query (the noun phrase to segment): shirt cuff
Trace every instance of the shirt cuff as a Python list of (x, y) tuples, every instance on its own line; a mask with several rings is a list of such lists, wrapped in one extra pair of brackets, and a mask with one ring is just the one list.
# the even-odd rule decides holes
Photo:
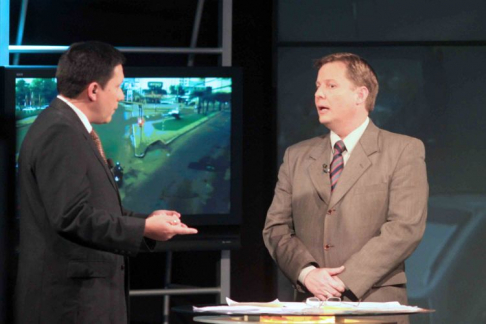
[(301, 284), (305, 286), (304, 281), (308, 274), (315, 269), (317, 268), (311, 264), (310, 266), (306, 267), (301, 271), (299, 275), (298, 280)]

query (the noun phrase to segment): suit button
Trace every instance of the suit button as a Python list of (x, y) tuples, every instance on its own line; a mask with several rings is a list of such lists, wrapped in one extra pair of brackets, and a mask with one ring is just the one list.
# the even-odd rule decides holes
[(327, 212), (328, 215), (331, 215), (337, 210), (333, 209), (329, 209)]
[(124, 265), (121, 265), (121, 271), (124, 271), (125, 267)]
[(326, 244), (324, 247), (325, 250), (329, 250), (330, 248), (334, 247), (334, 245)]

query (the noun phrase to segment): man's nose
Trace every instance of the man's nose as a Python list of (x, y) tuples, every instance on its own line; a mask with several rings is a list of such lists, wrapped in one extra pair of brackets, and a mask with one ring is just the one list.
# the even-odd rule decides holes
[(315, 97), (318, 98), (324, 98), (325, 96), (325, 94), (323, 90), (322, 91), (322, 87), (318, 87), (315, 92)]

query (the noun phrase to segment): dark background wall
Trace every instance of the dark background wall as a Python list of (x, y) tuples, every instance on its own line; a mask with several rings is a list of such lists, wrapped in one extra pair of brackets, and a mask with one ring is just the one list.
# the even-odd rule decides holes
[(15, 145), (12, 139), (12, 135), (15, 131), (13, 119), (0, 116), (0, 125), (2, 125), (0, 132), (0, 228), (0, 297), (0, 323), (7, 323), (7, 319), (13, 306), (12, 300), (10, 296), (12, 296), (12, 286), (9, 280), (12, 276), (8, 271), (14, 267), (15, 257), (14, 246), (12, 243), (15, 239), (14, 218), (8, 216), (15, 214), (14, 192), (10, 189), (14, 187), (15, 175), (11, 172), (14, 168), (14, 159), (12, 158), (15, 150)]

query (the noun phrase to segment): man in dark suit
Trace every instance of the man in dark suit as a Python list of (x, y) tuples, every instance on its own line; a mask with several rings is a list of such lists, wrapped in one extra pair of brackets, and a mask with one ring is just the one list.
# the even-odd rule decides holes
[[(404, 262), (418, 245), (424, 232), (427, 212), (428, 188), (426, 173), (424, 144), (417, 139), (384, 131), (375, 126), (368, 116), (373, 109), (378, 91), (378, 83), (375, 73), (366, 61), (356, 55), (348, 53), (338, 53), (321, 58), (317, 64), (319, 70), (316, 83), (315, 102), (320, 122), (331, 131), (329, 135), (314, 138), (292, 146), (287, 149), (280, 169), (273, 202), (268, 212), (263, 234), (265, 243), (271, 255), (297, 291), (297, 298), (301, 300), (308, 296), (315, 296), (323, 300), (332, 297), (341, 297), (347, 300), (380, 301), (397, 301), (407, 305), (406, 281)], [(389, 318), (400, 323), (408, 323), (407, 317)]]
[(178, 234), (192, 234), (198, 232), (181, 223), (179, 212), (158, 210), (149, 215), (136, 214), (123, 209), (118, 191), (97, 136), (93, 134), (91, 123), (99, 124), (108, 123), (124, 95), (120, 87), (123, 80), (123, 55), (110, 45), (98, 42), (75, 43), (61, 56), (56, 74), (59, 96), (36, 118), (23, 142), (19, 159), (20, 205), (20, 249), (16, 301), (18, 323), (128, 323), (127, 257), (136, 255), (141, 249), (152, 249), (156, 240), (165, 241)]

